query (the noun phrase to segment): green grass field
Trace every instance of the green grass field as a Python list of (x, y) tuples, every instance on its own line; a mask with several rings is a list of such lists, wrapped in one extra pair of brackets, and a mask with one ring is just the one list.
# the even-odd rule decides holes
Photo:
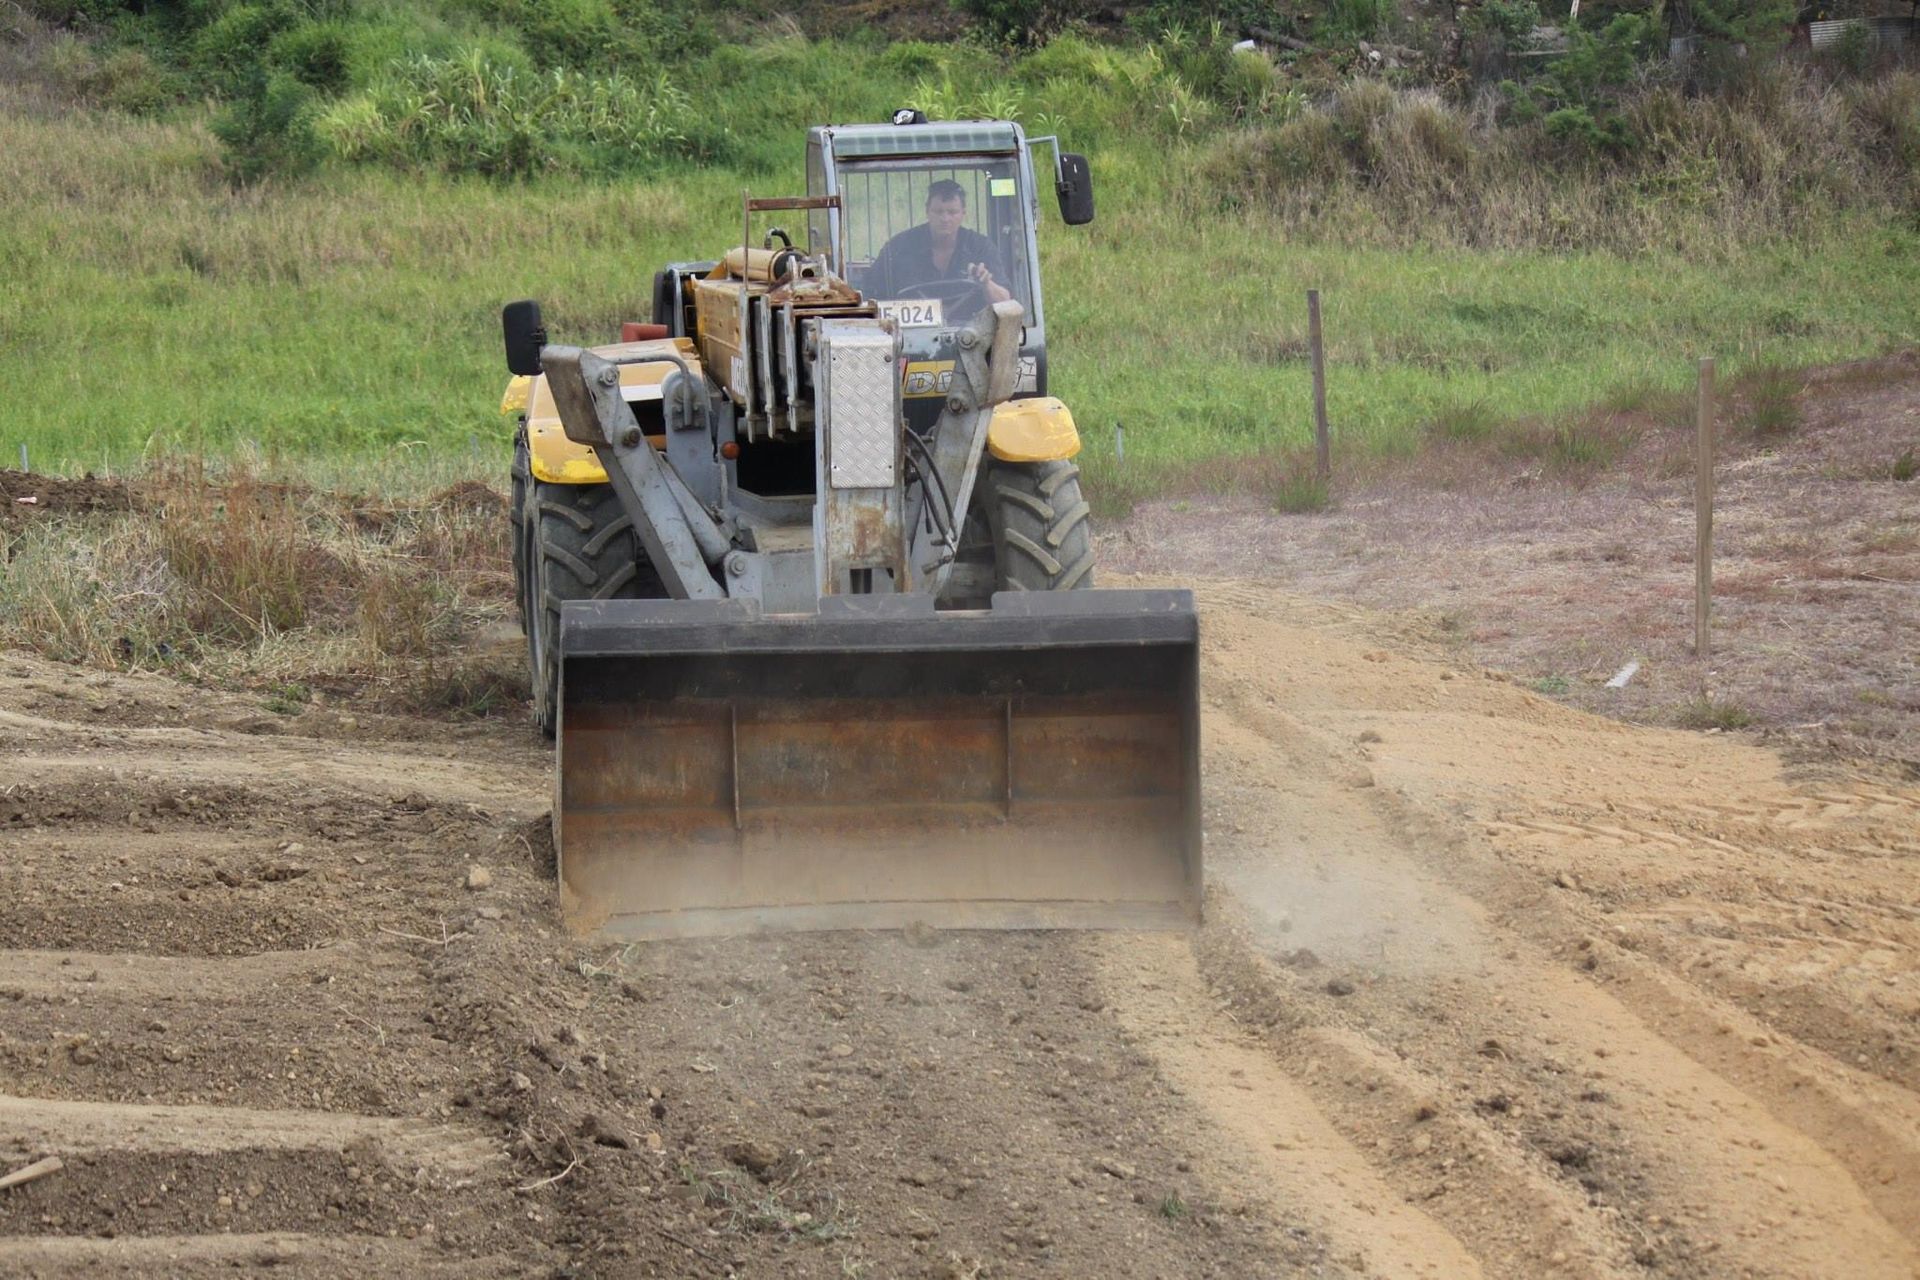
[[(608, 341), (622, 319), (645, 318), (651, 273), (663, 260), (716, 255), (736, 235), (739, 193), (799, 190), (803, 122), (816, 116), (878, 115), (878, 105), (925, 83), (927, 55), (828, 50), (835, 75), (787, 93), (727, 166), (664, 161), (656, 172), (614, 178), (550, 177), (518, 183), (336, 164), (306, 179), (242, 188), (225, 179), (203, 117), (183, 111), (161, 120), (51, 108), (0, 84), (0, 386), (8, 390), (0, 457), (10, 466), (24, 443), (38, 471), (122, 470), (161, 453), (240, 454), (380, 488), (422, 475), (504, 471), (508, 429), (495, 410), (504, 380), (497, 310), (516, 296), (542, 299), (555, 338)], [(1054, 75), (1007, 102), (1092, 153), (1101, 216), (1091, 228), (1063, 228), (1050, 210), (1041, 236), (1055, 391), (1072, 405), (1093, 454), (1111, 454), (1115, 423), (1124, 423), (1128, 462), (1204, 475), (1206, 460), (1297, 447), (1310, 438), (1305, 289), (1324, 291), (1331, 422), (1344, 447), (1370, 453), (1411, 451), (1435, 416), (1548, 421), (1613, 396), (1687, 386), (1695, 357), (1716, 355), (1726, 371), (1847, 359), (1920, 343), (1920, 232), (1874, 209), (1843, 211), (1786, 233), (1723, 242), (1716, 252), (1486, 249), (1390, 228), (1362, 188), (1337, 190), (1311, 224), (1268, 208), (1230, 205), (1205, 188), (1207, 120), (1125, 126), (1125, 103), (1094, 83), (1076, 135), (1070, 86)], [(781, 57), (728, 52), (750, 80)], [(1714, 218), (1712, 206), (1675, 209), (1676, 224)], [(864, 83), (842, 64), (863, 59), (874, 74)], [(977, 53), (960, 64), (984, 84)]]

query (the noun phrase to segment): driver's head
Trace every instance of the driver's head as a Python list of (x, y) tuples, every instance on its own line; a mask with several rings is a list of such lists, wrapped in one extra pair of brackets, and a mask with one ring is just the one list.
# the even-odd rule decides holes
[(966, 197), (964, 188), (957, 181), (946, 179), (931, 183), (926, 202), (926, 212), (928, 224), (936, 238), (944, 242), (954, 238), (964, 222), (966, 211)]

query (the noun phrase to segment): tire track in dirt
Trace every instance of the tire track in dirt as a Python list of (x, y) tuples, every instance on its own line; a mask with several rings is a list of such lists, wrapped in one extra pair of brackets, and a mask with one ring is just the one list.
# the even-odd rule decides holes
[[(514, 768), (449, 762), (439, 748), (354, 745), (211, 728), (166, 729), (69, 722), (4, 706), (0, 715), (0, 1067), (0, 1169), (55, 1153), (65, 1168), (0, 1195), (0, 1271), (28, 1275), (221, 1275), (256, 1266), (291, 1275), (524, 1274), (543, 1253), (519, 1231), (508, 1150), (497, 1135), (464, 1123), (447, 1103), (477, 1064), (423, 1026), (425, 965), (381, 927), (422, 929), (449, 905), (467, 856), (496, 848), (501, 821), (478, 805), (528, 806)], [(103, 716), (116, 711), (114, 680), (89, 679), (85, 698), (59, 698), (61, 672), (11, 657), (0, 703), (34, 696)], [(196, 693), (202, 711), (244, 722), (246, 711)], [(184, 697), (147, 681), (136, 686), (144, 698)]]
[(1342, 1135), (1273, 1056), (1218, 1010), (1185, 938), (1106, 938), (1094, 942), (1099, 976), (1130, 1036), (1151, 1054), (1157, 1068), (1222, 1131), (1206, 1158), (1205, 1172), (1217, 1186), (1240, 1186), (1242, 1195), (1270, 1198), (1277, 1213), (1301, 1216), (1326, 1238), (1332, 1256), (1371, 1277), (1476, 1277), (1482, 1273), (1472, 1254), (1454, 1237), (1383, 1179), (1357, 1148)]
[[(1556, 815), (1577, 804), (1609, 816), (1633, 796), (1664, 817), (1699, 793), (1739, 799), (1706, 821), (1748, 821), (1849, 848), (1846, 875), (1822, 877), (1823, 893), (1848, 903), (1879, 893), (1857, 850), (1897, 849), (1911, 799), (1882, 785), (1792, 794), (1766, 752), (1590, 720), (1498, 683), (1368, 648), (1364, 622), (1345, 611), (1329, 628), (1312, 605), (1296, 605), (1316, 626), (1275, 621), (1286, 600), (1233, 585), (1204, 592), (1212, 869), (1250, 916), (1236, 947), (1201, 941), (1202, 968), (1235, 1002), (1272, 1026), (1281, 1061), (1302, 1075), (1311, 1060), (1331, 1058), (1342, 1081), (1307, 1075), (1307, 1089), (1393, 1179), (1499, 1274), (1652, 1269), (1682, 1274), (1911, 1275), (1915, 1268), (1912, 1093), (1865, 1080), (1777, 1028), (1742, 1037), (1717, 992), (1696, 990), (1636, 939), (1644, 927), (1621, 919), (1638, 871), (1651, 900), (1721, 856), (1752, 873), (1753, 851), (1728, 839), (1695, 854), (1685, 835), (1619, 839), (1619, 817), (1578, 828)], [(1517, 1165), (1459, 1205), (1455, 1173), (1492, 1146)], [(1437, 1130), (1414, 1151), (1418, 1111), (1430, 1107), (1474, 1133), (1482, 1153), (1471, 1161)], [(1595, 839), (1650, 849), (1658, 867), (1606, 867), (1578, 850)], [(1502, 836), (1518, 826), (1556, 844), (1556, 862), (1517, 866)], [(1557, 1184), (1581, 1193), (1557, 1221), (1544, 1189)], [(1430, 1100), (1400, 1113), (1367, 1100), (1394, 1093), (1402, 1104), (1424, 1089)], [(1478, 817), (1496, 806), (1499, 827)]]
[[(65, 1171), (0, 1197), (0, 1267), (40, 1274), (209, 1274), (265, 1266), (297, 1275), (444, 1273), (473, 1258), (474, 1273), (702, 1276), (1131, 1274), (1189, 1278), (1348, 1271), (1284, 1203), (1215, 1187), (1203, 1173), (1193, 1117), (1109, 1013), (1078, 934), (830, 935), (609, 947), (561, 935), (541, 867), (548, 758), (528, 750), (450, 759), (440, 748), (238, 732), (75, 725), (37, 713), (0, 739), (0, 1098), (1, 1162), (62, 1153)], [(59, 679), (28, 658), (8, 662), (30, 671), (37, 699)], [(112, 703), (112, 681), (87, 685), (89, 706)], [(0, 677), (0, 710), (20, 695)], [(469, 866), (491, 868), (470, 892)]]
[(33, 1280), (58, 1280), (63, 1277), (167, 1277), (172, 1280), (226, 1280), (238, 1271), (261, 1270), (280, 1280), (335, 1280), (343, 1276), (470, 1277), (474, 1280), (525, 1276), (522, 1264), (506, 1258), (448, 1257), (430, 1243), (374, 1237), (343, 1239), (297, 1233), (239, 1233), (102, 1238), (48, 1236), (22, 1239), (0, 1239), (0, 1272)]

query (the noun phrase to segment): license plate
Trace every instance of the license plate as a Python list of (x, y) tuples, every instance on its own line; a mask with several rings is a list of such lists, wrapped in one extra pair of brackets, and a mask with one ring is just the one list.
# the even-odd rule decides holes
[(943, 324), (943, 307), (940, 299), (914, 299), (908, 300), (880, 301), (878, 305), (882, 316), (893, 319), (901, 327), (935, 327)]

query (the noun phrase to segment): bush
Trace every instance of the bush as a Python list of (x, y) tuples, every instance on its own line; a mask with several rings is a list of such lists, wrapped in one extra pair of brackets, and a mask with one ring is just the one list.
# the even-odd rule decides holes
[(337, 101), (318, 116), (317, 135), (340, 158), (504, 176), (521, 176), (548, 170), (592, 171), (629, 169), (665, 157), (714, 155), (727, 141), (703, 128), (688, 99), (663, 73), (642, 81), (617, 72), (597, 77), (558, 69), (537, 76), (495, 63), (478, 51), (467, 50), (453, 59), (414, 58), (370, 93)]
[(1029, 47), (1040, 45), (1074, 19), (1085, 15), (1089, 7), (1083, 0), (956, 0), (957, 7), (967, 14), (989, 39), (1011, 45)]
[(1470, 33), (1492, 36), (1509, 49), (1540, 25), (1541, 15), (1536, 0), (1485, 0), (1482, 4), (1468, 11), (1464, 24)]
[(315, 131), (316, 96), (311, 88), (286, 73), (270, 74), (256, 67), (243, 90), (215, 119), (211, 128), (222, 145), (228, 169), (241, 181), (252, 182), (270, 174), (297, 175), (311, 170), (322, 157), (324, 150)]
[(1385, 30), (1394, 16), (1393, 0), (1328, 0), (1326, 10), (1316, 26), (1316, 32), (1322, 40), (1330, 43), (1359, 40), (1372, 40)]
[(268, 60), (273, 66), (323, 94), (336, 95), (348, 87), (350, 76), (351, 32), (345, 24), (336, 21), (302, 24), (283, 32), (274, 39), (268, 50)]
[(243, 95), (257, 90), (256, 79), (267, 67), (266, 53), (276, 38), (298, 24), (301, 16), (289, 5), (280, 3), (240, 4), (227, 10), (193, 37), (191, 49), (191, 66), (224, 94)]

